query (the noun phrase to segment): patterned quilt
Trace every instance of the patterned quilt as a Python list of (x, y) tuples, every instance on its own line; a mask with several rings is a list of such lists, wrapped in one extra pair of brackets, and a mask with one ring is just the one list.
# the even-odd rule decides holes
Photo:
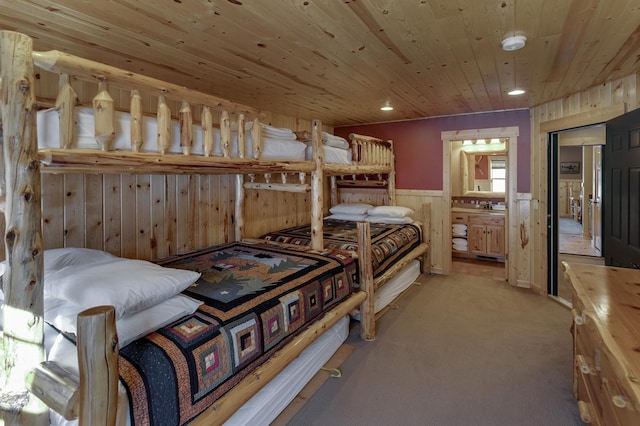
[(356, 270), (353, 259), (340, 253), (327, 252), (321, 253), (302, 248), (286, 248), (271, 244), (240, 242), (212, 247), (158, 261), (163, 266), (195, 270), (201, 273), (203, 277), (183, 293), (206, 302), (195, 313), (130, 344), (120, 351), (120, 375), (129, 395), (132, 423), (136, 425), (181, 425), (191, 420), (285, 344), (305, 325), (351, 294)]
[[(385, 270), (421, 243), (421, 231), (419, 227), (413, 224), (397, 225), (370, 223), (374, 278), (381, 275)], [(325, 248), (336, 248), (348, 250), (357, 250), (357, 222), (329, 219), (324, 219), (323, 224), (323, 235)], [(310, 245), (311, 237), (310, 225), (305, 225), (273, 232), (260, 237), (263, 239), (297, 245)]]

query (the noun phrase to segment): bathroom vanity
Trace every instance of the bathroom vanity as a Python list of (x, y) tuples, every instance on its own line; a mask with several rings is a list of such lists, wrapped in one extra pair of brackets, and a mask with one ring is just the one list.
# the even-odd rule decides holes
[(504, 261), (505, 253), (505, 211), (496, 210), (479, 207), (452, 207), (451, 211), (452, 233), (452, 255), (463, 257), (480, 257), (486, 260)]

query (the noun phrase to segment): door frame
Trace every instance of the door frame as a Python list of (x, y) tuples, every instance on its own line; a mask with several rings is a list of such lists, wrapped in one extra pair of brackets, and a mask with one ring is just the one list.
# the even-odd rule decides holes
[[(542, 145), (545, 149), (540, 158), (548, 169), (549, 166), (548, 159), (549, 157), (548, 144), (543, 141), (548, 141), (549, 133), (556, 132), (568, 129), (581, 127), (603, 123), (618, 116), (623, 115), (627, 109), (626, 104), (619, 104), (607, 107), (603, 107), (593, 110), (547, 121), (541, 122), (539, 126), (540, 138)], [(540, 232), (542, 240), (539, 245), (541, 249), (538, 259), (540, 263), (534, 261), (534, 268), (538, 263), (541, 273), (540, 278), (545, 277), (549, 280), (549, 263), (550, 265), (549, 238), (553, 237), (548, 231), (548, 219), (543, 221), (543, 217), (540, 217), (541, 221), (538, 228)], [(548, 196), (550, 182), (548, 180), (548, 173), (542, 173), (547, 182), (540, 182), (540, 191), (538, 200), (546, 200)], [(532, 174), (537, 167), (543, 166), (535, 161), (535, 157), (532, 158)], [(547, 216), (548, 209), (545, 209), (543, 215)]]
[(506, 278), (510, 284), (514, 286), (518, 284), (516, 265), (516, 260), (508, 258), (512, 252), (514, 257), (517, 252), (517, 239), (511, 235), (510, 226), (517, 223), (517, 157), (517, 141), (519, 134), (519, 127), (514, 127), (491, 128), (449, 131), (440, 132), (443, 145), (443, 242), (442, 246), (443, 254), (443, 274), (447, 275), (451, 272), (452, 264), (452, 258), (451, 211), (451, 142), (469, 139), (477, 139), (508, 138), (507, 147), (508, 168), (506, 200), (507, 206), (505, 225), (506, 252), (505, 259)]

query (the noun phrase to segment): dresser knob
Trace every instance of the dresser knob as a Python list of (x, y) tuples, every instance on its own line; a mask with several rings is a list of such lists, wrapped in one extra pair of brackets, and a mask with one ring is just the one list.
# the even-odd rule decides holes
[(622, 395), (615, 395), (613, 396), (612, 397), (612, 403), (617, 407), (621, 408), (625, 408), (627, 403), (625, 397)]
[(582, 355), (576, 355), (576, 364), (580, 369), (583, 374), (590, 374), (591, 370), (591, 369), (586, 361)]
[(578, 311), (574, 309), (572, 309), (572, 314), (574, 318), (574, 323), (577, 325), (583, 325), (585, 321), (584, 316), (584, 314), (580, 313), (578, 313)]

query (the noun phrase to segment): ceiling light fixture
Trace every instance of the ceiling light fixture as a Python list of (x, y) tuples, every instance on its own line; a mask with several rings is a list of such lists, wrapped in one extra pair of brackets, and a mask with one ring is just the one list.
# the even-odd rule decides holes
[(513, 96), (521, 95), (525, 93), (525, 91), (521, 89), (515, 89), (508, 92), (508, 95)]
[(392, 111), (394, 108), (388, 103), (386, 104), (380, 108), (380, 110), (385, 111)]
[(526, 43), (526, 37), (521, 35), (510, 36), (503, 39), (501, 43), (503, 50), (508, 51), (514, 51), (520, 49), (524, 47)]

